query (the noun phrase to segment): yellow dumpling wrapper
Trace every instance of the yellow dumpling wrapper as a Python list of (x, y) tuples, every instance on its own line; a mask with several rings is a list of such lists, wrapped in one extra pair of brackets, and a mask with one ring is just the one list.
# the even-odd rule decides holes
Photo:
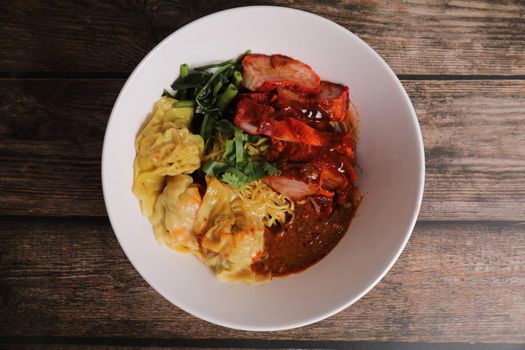
[(270, 276), (258, 275), (251, 270), (251, 265), (254, 260), (264, 249), (264, 226), (252, 209), (239, 197), (239, 193), (229, 186), (222, 183), (214, 177), (207, 177), (207, 189), (195, 221), (194, 231), (200, 238), (202, 259), (221, 280), (234, 281), (240, 280), (250, 283), (259, 283), (270, 279)]
[(173, 108), (173, 104), (178, 101), (169, 97), (161, 97), (155, 104), (152, 112), (148, 120), (142, 130), (137, 137), (135, 142), (135, 146), (138, 150), (138, 146), (142, 138), (147, 135), (153, 133), (161, 132), (171, 128), (189, 128), (193, 117), (193, 108), (190, 107), (186, 108)]
[(180, 252), (192, 252), (200, 256), (198, 238), (193, 233), (193, 227), (197, 213), (202, 203), (202, 199), (197, 186), (193, 184), (193, 179), (187, 175), (177, 175), (168, 179), (167, 184), (155, 203), (154, 212), (150, 219), (154, 229), (155, 236), (158, 242)]
[(148, 217), (152, 215), (155, 203), (164, 186), (166, 176), (172, 176), (191, 173), (200, 167), (204, 146), (204, 141), (201, 136), (192, 134), (188, 129), (193, 113), (192, 108), (173, 108), (174, 99), (162, 97), (155, 105), (151, 118), (136, 139), (135, 145), (137, 154), (134, 165), (134, 174), (135, 180), (133, 190), (134, 194), (140, 199), (142, 214)]

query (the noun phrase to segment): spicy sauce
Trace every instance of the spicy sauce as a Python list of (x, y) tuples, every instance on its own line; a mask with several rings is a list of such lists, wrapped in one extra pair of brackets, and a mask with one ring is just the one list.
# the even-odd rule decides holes
[(252, 264), (252, 270), (260, 274), (266, 274), (271, 273), (272, 276), (283, 276), (288, 274), (302, 271), (325, 257), (337, 244), (347, 231), (353, 216), (355, 205), (349, 207), (337, 206), (328, 218), (320, 220), (311, 202), (307, 200), (305, 204), (296, 205), (293, 219), (287, 225), (274, 229), (265, 231), (265, 249), (260, 259)]

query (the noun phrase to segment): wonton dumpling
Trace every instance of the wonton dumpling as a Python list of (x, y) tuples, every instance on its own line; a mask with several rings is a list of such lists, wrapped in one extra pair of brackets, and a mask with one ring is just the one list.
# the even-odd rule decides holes
[(199, 247), (197, 239), (192, 231), (196, 216), (202, 202), (201, 196), (197, 186), (193, 184), (193, 179), (187, 175), (177, 175), (169, 179), (166, 186), (157, 199), (151, 221), (153, 225), (156, 238), (159, 242), (177, 251), (199, 253)]
[(186, 127), (191, 122), (192, 108), (171, 108), (172, 103), (176, 100), (162, 97), (156, 104), (152, 118), (138, 136), (136, 142), (137, 153), (134, 166), (135, 172), (135, 180), (133, 191), (140, 201), (143, 215), (150, 217), (153, 211), (153, 207), (158, 196), (162, 190), (166, 176), (172, 176), (191, 173), (200, 167), (204, 145), (204, 141), (201, 136), (192, 134)]
[(178, 101), (168, 97), (161, 97), (155, 104), (150, 118), (136, 139), (135, 144), (136, 149), (139, 149), (139, 144), (143, 137), (149, 134), (162, 132), (170, 128), (189, 128), (193, 115), (193, 108), (173, 108), (173, 104)]
[(194, 230), (197, 235), (201, 236), (202, 258), (206, 264), (210, 266), (219, 279), (226, 280), (242, 280), (253, 283), (269, 279), (269, 276), (261, 276), (252, 272), (251, 267), (253, 259), (264, 249), (264, 226), (254, 213), (246, 205), (239, 197), (238, 193), (230, 187), (222, 183), (214, 177), (208, 177), (207, 182), (207, 189), (195, 221)]

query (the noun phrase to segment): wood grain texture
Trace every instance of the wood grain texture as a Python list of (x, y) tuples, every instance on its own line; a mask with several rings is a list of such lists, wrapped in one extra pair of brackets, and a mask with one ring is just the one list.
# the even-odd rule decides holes
[(478, 0), (428, 1), (424, 0), (390, 1), (361, 0), (355, 1), (342, 0), (330, 1), (257, 0), (251, 1), (226, 0), (212, 1), (175, 0), (123, 1), (85, 1), (79, 2), (57, 1), (5, 1), (0, 4), (0, 35), (2, 42), (0, 53), (0, 72), (130, 72), (152, 47), (179, 27), (207, 14), (234, 7), (259, 4), (287, 6), (317, 13), (338, 23), (360, 36), (379, 52), (398, 74), (497, 74), (502, 75), (525, 74), (525, 6), (521, 0), (498, 1)]
[(523, 220), (525, 216), (525, 135), (523, 128), (525, 121), (525, 81), (449, 81), (445, 82), (427, 81), (403, 81), (405, 86), (414, 104), (422, 130), (425, 147), (426, 167), (426, 178), (424, 198), (420, 218), (424, 220), (468, 220), (472, 219), (489, 220)]
[[(416, 109), (424, 136), (427, 172), (424, 199), (420, 216), (421, 220), (524, 220), (525, 190), (525, 106), (525, 81), (403, 81)], [(118, 80), (0, 80), (0, 113), (4, 116), (0, 127), (0, 179), (0, 215), (87, 216), (106, 216), (100, 181), (100, 158), (104, 132), (109, 113), (123, 82)]]
[(4, 214), (27, 215), (105, 215), (100, 176), (100, 160), (105, 129), (112, 106), (124, 81), (89, 80), (75, 81), (62, 80), (56, 81), (41, 80), (37, 81), (5, 80), (0, 83), (0, 114), (4, 117), (0, 127), (0, 163), (4, 164), (0, 169), (0, 212)]
[(63, 221), (35, 220), (31, 222), (3, 220), (0, 224), (0, 336), (45, 336), (84, 337), (269, 339), (322, 340), (427, 341), (456, 342), (493, 342), (510, 343), (525, 342), (525, 224), (500, 222), (454, 223), (418, 223), (406, 250), (390, 272), (372, 291), (350, 308), (317, 324), (293, 330), (277, 332), (242, 332), (215, 326), (183, 312), (165, 300), (144, 282), (126, 259), (105, 219), (92, 221)]

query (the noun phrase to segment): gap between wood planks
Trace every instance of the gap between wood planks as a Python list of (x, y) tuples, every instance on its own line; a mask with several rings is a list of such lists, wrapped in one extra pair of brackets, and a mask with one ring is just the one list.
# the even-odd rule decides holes
[(377, 350), (381, 349), (390, 350), (459, 350), (470, 349), (483, 350), (487, 349), (512, 350), (519, 350), (524, 348), (522, 344), (469, 343), (430, 343), (416, 342), (412, 343), (392, 342), (342, 341), (314, 341), (235, 339), (174, 339), (103, 337), (86, 338), (82, 337), (49, 337), (45, 336), (15, 337), (0, 337), (0, 345), (17, 345), (17, 349), (26, 344), (30, 348), (36, 346), (49, 345), (53, 348), (60, 345), (74, 346), (79, 348), (87, 346), (91, 347), (118, 348), (126, 347), (135, 348), (143, 347), (154, 348), (182, 347), (197, 348), (246, 348), (273, 349), (277, 348), (288, 349), (298, 348), (305, 349), (343, 349), (366, 350)]
[[(81, 73), (75, 72), (0, 72), (0, 79), (69, 79), (73, 80), (78, 79), (126, 79), (130, 76), (131, 72), (83, 72)], [(437, 80), (441, 81), (454, 80), (525, 80), (525, 75), (483, 75), (439, 74), (397, 74), (398, 80)]]

